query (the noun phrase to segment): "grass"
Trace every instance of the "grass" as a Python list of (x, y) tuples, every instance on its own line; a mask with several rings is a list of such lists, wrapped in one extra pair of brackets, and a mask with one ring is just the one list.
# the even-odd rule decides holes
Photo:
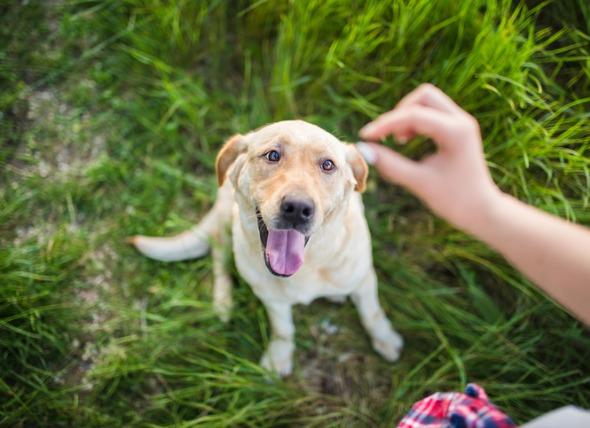
[[(373, 352), (351, 305), (340, 306), (321, 301), (296, 310), (297, 350), (295, 375), (285, 380), (270, 378), (257, 364), (270, 332), (262, 306), (236, 274), (235, 311), (231, 324), (222, 325), (210, 308), (212, 273), (209, 259), (166, 265), (142, 258), (123, 243), (126, 236), (138, 233), (160, 235), (182, 230), (197, 220), (212, 204), (216, 188), (213, 171), (214, 154), (228, 136), (277, 120), (298, 117), (314, 122), (348, 141), (356, 141), (358, 128), (424, 80), (437, 84), (480, 120), (490, 169), (502, 189), (544, 210), (590, 226), (590, 9), (585, 1), (512, 3), (507, 1), (279, 1), (231, 2), (78, 0), (0, 5), (0, 165), (0, 426), (393, 426), (417, 399), (432, 392), (462, 389), (468, 381), (481, 383), (495, 403), (521, 423), (566, 403), (590, 408), (590, 336), (586, 329), (489, 249), (431, 215), (417, 200), (401, 189), (385, 185), (372, 173), (365, 198), (384, 308), (406, 339), (405, 353), (395, 366), (384, 362)], [(420, 140), (403, 149), (411, 157), (424, 152)]]

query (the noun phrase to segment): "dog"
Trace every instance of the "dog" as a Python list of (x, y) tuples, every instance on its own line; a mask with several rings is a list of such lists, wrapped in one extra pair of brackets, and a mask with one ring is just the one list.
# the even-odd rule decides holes
[(358, 311), (363, 325), (371, 338), (374, 349), (390, 362), (398, 360), (403, 344), (402, 337), (393, 329), (378, 301), (377, 279), (372, 260), (370, 236), (361, 197), (366, 185), (368, 166), (354, 145), (344, 143), (318, 126), (299, 120), (272, 123), (246, 134), (233, 136), (224, 144), (216, 159), (216, 170), (219, 187), (216, 202), (208, 214), (193, 229), (168, 238), (136, 236), (129, 239), (140, 252), (151, 258), (163, 261), (175, 261), (203, 257), (211, 247), (214, 277), (213, 307), (223, 321), (229, 320), (232, 304), (232, 281), (226, 269), (227, 250), (232, 240), (234, 257), (239, 273), (249, 284), (266, 309), (272, 330), (271, 340), (259, 364), (283, 377), (291, 374), (293, 369), (294, 335), (292, 308), (294, 304), (308, 304), (320, 296), (340, 302), (350, 296)]

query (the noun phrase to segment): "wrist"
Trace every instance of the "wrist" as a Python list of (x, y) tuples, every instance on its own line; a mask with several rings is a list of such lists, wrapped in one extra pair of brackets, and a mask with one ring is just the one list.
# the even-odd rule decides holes
[(470, 216), (459, 227), (466, 232), (485, 242), (489, 240), (489, 235), (494, 233), (494, 229), (502, 218), (506, 206), (509, 202), (510, 196), (502, 191), (493, 183), (479, 199), (477, 204), (472, 208)]

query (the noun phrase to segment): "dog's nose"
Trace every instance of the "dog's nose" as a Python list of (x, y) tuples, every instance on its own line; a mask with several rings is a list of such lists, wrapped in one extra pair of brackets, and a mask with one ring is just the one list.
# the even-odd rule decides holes
[(313, 201), (300, 199), (284, 198), (280, 208), (282, 218), (286, 221), (293, 224), (295, 226), (309, 222), (313, 216), (315, 208)]

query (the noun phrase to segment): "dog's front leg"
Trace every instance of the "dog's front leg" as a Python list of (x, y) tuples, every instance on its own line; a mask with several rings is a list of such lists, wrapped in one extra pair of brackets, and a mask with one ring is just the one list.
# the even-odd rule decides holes
[(265, 301), (264, 304), (266, 308), (271, 326), (271, 340), (267, 349), (260, 361), (261, 366), (267, 369), (275, 372), (281, 376), (286, 376), (292, 373), (294, 344), (293, 338), (294, 334), (294, 327), (292, 319), (291, 305), (286, 303), (273, 301)]
[(213, 292), (213, 309), (223, 322), (228, 322), (230, 318), (233, 304), (232, 293), (232, 280), (228, 271), (227, 266), (229, 255), (229, 250), (231, 247), (231, 238), (228, 229), (222, 226), (220, 230), (215, 233), (212, 237), (212, 255), (214, 279)]
[(387, 360), (392, 362), (397, 360), (403, 346), (403, 339), (392, 327), (378, 301), (376, 273), (372, 270), (363, 281), (361, 285), (356, 291), (350, 295), (359, 313), (362, 322), (365, 328), (371, 337), (373, 348)]

